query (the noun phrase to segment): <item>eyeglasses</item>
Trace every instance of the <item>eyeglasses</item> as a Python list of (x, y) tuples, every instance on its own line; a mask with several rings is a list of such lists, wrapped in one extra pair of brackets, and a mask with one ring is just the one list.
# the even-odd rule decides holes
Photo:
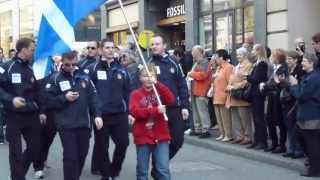
[(95, 47), (87, 47), (88, 51), (89, 49), (94, 50), (97, 48)]
[(74, 67), (78, 64), (76, 63), (64, 63), (63, 65), (67, 67), (72, 67), (70, 66)]

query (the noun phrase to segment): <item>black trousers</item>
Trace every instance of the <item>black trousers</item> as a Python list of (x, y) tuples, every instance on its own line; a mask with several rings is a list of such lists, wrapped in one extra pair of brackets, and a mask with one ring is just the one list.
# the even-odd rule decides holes
[[(36, 161), (36, 156), (39, 155), (39, 151), (40, 133), (39, 135), (40, 124), (37, 113), (26, 113), (22, 115), (13, 112), (11, 113), (6, 113), (7, 125), (7, 131), (6, 135), (9, 143), (9, 158), (11, 174), (11, 180), (25, 180), (25, 176), (28, 171), (29, 167), (32, 162)], [(24, 139), (26, 144), (26, 148), (22, 153), (22, 149), (21, 134)]]
[(319, 129), (315, 130), (309, 130), (299, 129), (298, 131), (301, 136), (301, 137), (303, 140), (304, 150), (309, 160), (309, 165), (310, 163), (309, 170), (310, 172), (316, 174), (320, 174), (320, 142), (319, 144), (320, 136), (320, 131)]
[(47, 120), (45, 125), (41, 126), (41, 130), (40, 131), (41, 135), (40, 142), (40, 153), (37, 157), (36, 163), (35, 161), (34, 163), (34, 167), (35, 171), (43, 170), (44, 168), (44, 164), (47, 160), (48, 155), (50, 147), (53, 142), (56, 135), (57, 130), (54, 121), (54, 114), (50, 113), (48, 113), (47, 116)]
[[(126, 151), (129, 144), (129, 134), (128, 113), (117, 113), (115, 114), (102, 115), (104, 125), (102, 129), (96, 131), (96, 145), (100, 150), (96, 151), (97, 155), (100, 159), (98, 161), (101, 163), (98, 163), (99, 169), (103, 177), (114, 177), (119, 176), (122, 166), (124, 160), (126, 155)], [(114, 149), (112, 160), (110, 159), (109, 154), (109, 146), (110, 136), (113, 141), (115, 145), (115, 151)]]
[(101, 157), (101, 151), (100, 153), (101, 147), (99, 147), (100, 143), (96, 143), (98, 142), (97, 133), (98, 130), (94, 127), (93, 130), (94, 128), (94, 145), (92, 154), (91, 167), (91, 172), (95, 172), (100, 170), (99, 166), (102, 155)]
[[(177, 107), (168, 107), (166, 110), (167, 115), (169, 120), (168, 122), (170, 131), (171, 139), (169, 146), (169, 158), (171, 159), (175, 156), (182, 146), (184, 142), (184, 132), (185, 122), (182, 118), (181, 111), (181, 109)], [(158, 174), (155, 168), (154, 162), (152, 160), (153, 167), (151, 172), (151, 176), (155, 179), (158, 179)]]
[(182, 118), (181, 111), (181, 109), (177, 107), (168, 107), (166, 112), (169, 120), (168, 122), (170, 131), (171, 138), (170, 147), (169, 145), (170, 154), (169, 156), (171, 160), (177, 153), (182, 146), (184, 142), (184, 132), (185, 122)]
[[(285, 124), (284, 124), (282, 119), (281, 121), (283, 122), (279, 122), (277, 125), (272, 118), (267, 118), (267, 122), (269, 135), (272, 143), (272, 146), (275, 147), (280, 145), (282, 147), (286, 147), (287, 131)], [(277, 128), (278, 126), (280, 134), (278, 135), (281, 137), (278, 137)]]
[(252, 110), (254, 123), (254, 127), (255, 131), (254, 132), (254, 143), (257, 144), (261, 143), (262, 144), (267, 144), (267, 130), (266, 123), (264, 117), (264, 107), (265, 107), (264, 103), (265, 97), (263, 96), (254, 96), (252, 100)]
[(88, 128), (78, 128), (74, 129), (60, 129), (58, 130), (61, 141), (63, 148), (63, 164), (64, 180), (79, 180), (85, 161), (88, 151), (89, 147), (90, 131), (92, 131)]
[(217, 125), (217, 122), (214, 110), (213, 102), (213, 98), (207, 98), (209, 99), (208, 104), (208, 109), (211, 122), (211, 127), (215, 127), (213, 126)]

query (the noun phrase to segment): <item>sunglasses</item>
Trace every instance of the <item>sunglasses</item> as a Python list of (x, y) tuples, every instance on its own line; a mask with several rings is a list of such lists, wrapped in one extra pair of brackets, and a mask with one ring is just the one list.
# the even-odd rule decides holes
[(94, 50), (97, 48), (95, 47), (87, 47), (88, 51), (89, 49)]
[(64, 63), (66, 64), (62, 64), (67, 67), (72, 67), (70, 66), (74, 67), (77, 66), (77, 63)]

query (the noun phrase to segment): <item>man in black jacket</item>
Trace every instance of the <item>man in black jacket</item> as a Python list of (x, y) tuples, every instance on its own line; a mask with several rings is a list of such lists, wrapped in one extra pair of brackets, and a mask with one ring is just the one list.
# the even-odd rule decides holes
[[(5, 63), (0, 67), (0, 100), (4, 104), (5, 117), (7, 121), (7, 139), (9, 143), (9, 155), (11, 175), (11, 179), (16, 180), (25, 180), (25, 176), (29, 168), (30, 164), (34, 161), (39, 149), (39, 134), (40, 124), (38, 114), (39, 108), (37, 99), (38, 95), (37, 91), (38, 87), (33, 71), (29, 63), (32, 60), (35, 47), (34, 40), (23, 38), (16, 43), (17, 54), (12, 60)], [(22, 149), (21, 134), (25, 140), (27, 146), (24, 152), (22, 154)]]
[[(102, 53), (102, 59), (88, 67), (90, 76), (97, 89), (98, 95), (101, 102), (101, 110), (104, 126), (99, 132), (96, 132), (97, 137), (95, 143), (96, 148), (99, 148), (97, 157), (100, 157), (99, 162), (99, 170), (103, 176), (101, 180), (118, 179), (126, 153), (127, 148), (129, 144), (129, 139), (128, 108), (128, 104), (130, 89), (130, 79), (127, 70), (114, 59), (114, 42), (108, 39), (104, 39), (101, 43)], [(110, 136), (115, 144), (115, 148), (112, 159), (110, 158), (108, 151)]]
[(90, 41), (89, 43), (88, 41), (87, 47), (88, 53), (87, 57), (86, 57), (78, 62), (78, 68), (85, 73), (88, 73), (88, 69), (87, 68), (92, 64), (96, 62), (99, 57), (99, 42), (95, 41)]
[(100, 111), (96, 90), (92, 82), (86, 74), (76, 70), (77, 53), (73, 51), (74, 52), (67, 53), (62, 56), (62, 70), (51, 77), (50, 81), (46, 86), (48, 98), (47, 108), (55, 110), (55, 123), (59, 133), (63, 148), (63, 158), (64, 180), (79, 180), (89, 148), (89, 141), (91, 129), (91, 124), (90, 111), (95, 117), (95, 124), (98, 130), (102, 128), (103, 124)]

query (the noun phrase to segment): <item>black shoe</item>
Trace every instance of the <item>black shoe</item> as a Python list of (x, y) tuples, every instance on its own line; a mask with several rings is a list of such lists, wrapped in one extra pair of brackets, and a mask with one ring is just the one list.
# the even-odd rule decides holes
[(265, 144), (259, 144), (253, 149), (258, 150), (263, 150), (267, 149), (267, 145)]
[(198, 136), (202, 134), (194, 131), (191, 131), (189, 135), (190, 136)]
[(151, 176), (154, 180), (158, 180), (157, 175), (157, 173), (155, 169), (153, 167), (151, 171)]
[(304, 157), (304, 154), (295, 154), (290, 158), (295, 159), (299, 159)]
[(278, 146), (272, 146), (263, 150), (265, 151), (263, 152), (270, 152), (274, 151), (277, 147)]
[(304, 165), (307, 167), (311, 166), (310, 165), (309, 158), (307, 157), (304, 162)]
[(286, 153), (281, 156), (288, 158), (292, 158), (294, 155), (294, 153)]
[(281, 147), (279, 145), (277, 148), (272, 151), (272, 153), (277, 154), (281, 153), (285, 153), (286, 152), (286, 148), (285, 147)]
[(249, 149), (253, 149), (258, 145), (256, 143), (253, 143), (245, 148)]
[(99, 180), (112, 180), (112, 178), (110, 177), (103, 177)]
[(98, 170), (91, 170), (91, 174), (99, 176), (101, 176), (101, 172)]
[(109, 179), (114, 180), (120, 180), (119, 176), (115, 176), (117, 177), (112, 177)]
[(320, 172), (316, 173), (311, 171), (308, 169), (307, 170), (300, 174), (300, 176), (309, 177), (320, 177)]
[(0, 145), (6, 144), (5, 143), (5, 141), (4, 140), (0, 140)]
[(198, 137), (201, 139), (203, 139), (211, 137), (211, 134), (208, 132), (204, 132), (206, 133), (201, 133)]

